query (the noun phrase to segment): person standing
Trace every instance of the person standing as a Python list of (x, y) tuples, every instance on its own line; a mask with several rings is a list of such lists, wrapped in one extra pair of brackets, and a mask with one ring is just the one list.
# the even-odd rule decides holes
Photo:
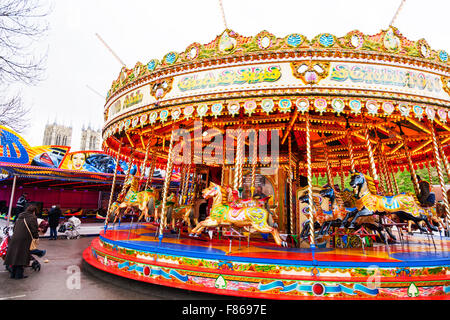
[(14, 212), (14, 221), (16, 220), (18, 215), (23, 212), (25, 211), (28, 201), (27, 197), (28, 195), (27, 193), (23, 193), (19, 198), (16, 204), (16, 208)]
[(5, 258), (4, 264), (10, 267), (11, 278), (18, 279), (27, 278), (24, 275), (24, 267), (29, 265), (31, 256), (30, 253), (30, 247), (32, 240), (39, 238), (37, 218), (36, 213), (38, 208), (34, 205), (29, 205), (25, 211), (19, 214), (13, 230), (13, 235), (10, 240), (7, 252)]
[(50, 211), (48, 216), (48, 220), (50, 231), (50, 240), (57, 240), (57, 227), (58, 227), (61, 214), (60, 205), (58, 204), (52, 207)]
[(417, 197), (422, 206), (429, 207), (434, 205), (435, 203), (435, 195), (432, 191), (431, 193), (431, 187), (427, 180), (422, 180), (420, 176), (416, 175), (418, 181), (419, 187), (419, 194)]

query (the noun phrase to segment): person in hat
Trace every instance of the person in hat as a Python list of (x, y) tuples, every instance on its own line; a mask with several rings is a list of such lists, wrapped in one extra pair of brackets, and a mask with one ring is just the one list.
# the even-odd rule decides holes
[[(31, 258), (30, 247), (32, 240), (39, 238), (39, 232), (36, 214), (38, 209), (36, 205), (29, 205), (24, 212), (20, 213), (14, 226), (13, 235), (10, 240), (4, 263), (10, 272), (11, 278), (18, 279), (27, 278), (24, 275), (24, 267), (29, 265)], [(38, 250), (39, 256), (45, 255), (45, 251)]]
[(28, 203), (28, 199), (27, 198), (28, 194), (27, 193), (23, 193), (19, 198), (16, 204), (16, 208), (13, 215), (14, 217), (14, 222), (20, 213), (24, 212), (26, 208)]
[(431, 187), (428, 181), (424, 180), (422, 180), (420, 176), (416, 175), (419, 185), (419, 192), (418, 199), (421, 205), (427, 207), (433, 206), (435, 203), (435, 194), (431, 191)]

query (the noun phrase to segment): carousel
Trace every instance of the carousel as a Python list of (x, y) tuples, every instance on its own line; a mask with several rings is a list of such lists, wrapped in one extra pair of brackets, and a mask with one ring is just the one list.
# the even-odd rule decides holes
[[(147, 64), (137, 63), (133, 69), (123, 68), (108, 93), (104, 110), (103, 149), (111, 155), (130, 164), (118, 197), (109, 199), (108, 217), (103, 231), (83, 253), (84, 260), (95, 268), (123, 277), (154, 284), (223, 295), (275, 299), (448, 299), (450, 290), (449, 226), (450, 210), (445, 177), (449, 178), (450, 131), (450, 64), (447, 52), (432, 49), (424, 39), (412, 42), (392, 26), (373, 36), (353, 30), (341, 38), (327, 32), (310, 39), (296, 32), (283, 38), (264, 31), (254, 36), (241, 36), (228, 28), (208, 44), (193, 43), (183, 52), (169, 52), (160, 60), (150, 60)], [(405, 170), (410, 174), (412, 189), (405, 192), (396, 177)], [(163, 187), (152, 184), (152, 178), (156, 169), (165, 172)], [(437, 172), (441, 197), (437, 198), (428, 181)], [(174, 171), (180, 174), (180, 183), (171, 184)], [(124, 215), (132, 216), (131, 223), (120, 223)], [(417, 176), (418, 169), (428, 170), (428, 176)]]

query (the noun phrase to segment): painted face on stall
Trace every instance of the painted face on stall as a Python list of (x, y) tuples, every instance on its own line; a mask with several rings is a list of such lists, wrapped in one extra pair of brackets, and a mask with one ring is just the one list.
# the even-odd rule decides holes
[(77, 153), (72, 155), (72, 159), (71, 168), (73, 170), (82, 170), (84, 164), (86, 159), (86, 157), (84, 153)]

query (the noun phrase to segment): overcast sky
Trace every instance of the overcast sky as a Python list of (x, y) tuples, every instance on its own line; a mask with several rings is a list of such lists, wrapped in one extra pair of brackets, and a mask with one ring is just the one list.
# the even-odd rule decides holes
[[(113, 80), (117, 78), (121, 65), (97, 38), (94, 33), (99, 34), (130, 69), (139, 61), (145, 63), (154, 58), (161, 60), (164, 55), (170, 51), (183, 52), (192, 42), (208, 43), (225, 30), (218, 0), (173, 0), (169, 1), (135, 0), (48, 0), (54, 8), (48, 19), (50, 26), (49, 34), (40, 43), (48, 52), (46, 79), (37, 86), (22, 89), (26, 103), (32, 107), (32, 123), (21, 135), (34, 147), (42, 144), (45, 123), (56, 121), (73, 127), (72, 151), (79, 149), (82, 125), (102, 128), (104, 99), (88, 88), (88, 86), (105, 97)], [(292, 33), (300, 33), (311, 39), (317, 34), (328, 32), (340, 37), (355, 29), (367, 34), (375, 34), (388, 26), (402, 0), (307, 0), (222, 0), (228, 27), (243, 36), (253, 36), (265, 29), (281, 38)], [(448, 15), (450, 11), (450, 0), (407, 0), (394, 25), (410, 40), (426, 39), (432, 49), (450, 51), (450, 39), (448, 25)]]

